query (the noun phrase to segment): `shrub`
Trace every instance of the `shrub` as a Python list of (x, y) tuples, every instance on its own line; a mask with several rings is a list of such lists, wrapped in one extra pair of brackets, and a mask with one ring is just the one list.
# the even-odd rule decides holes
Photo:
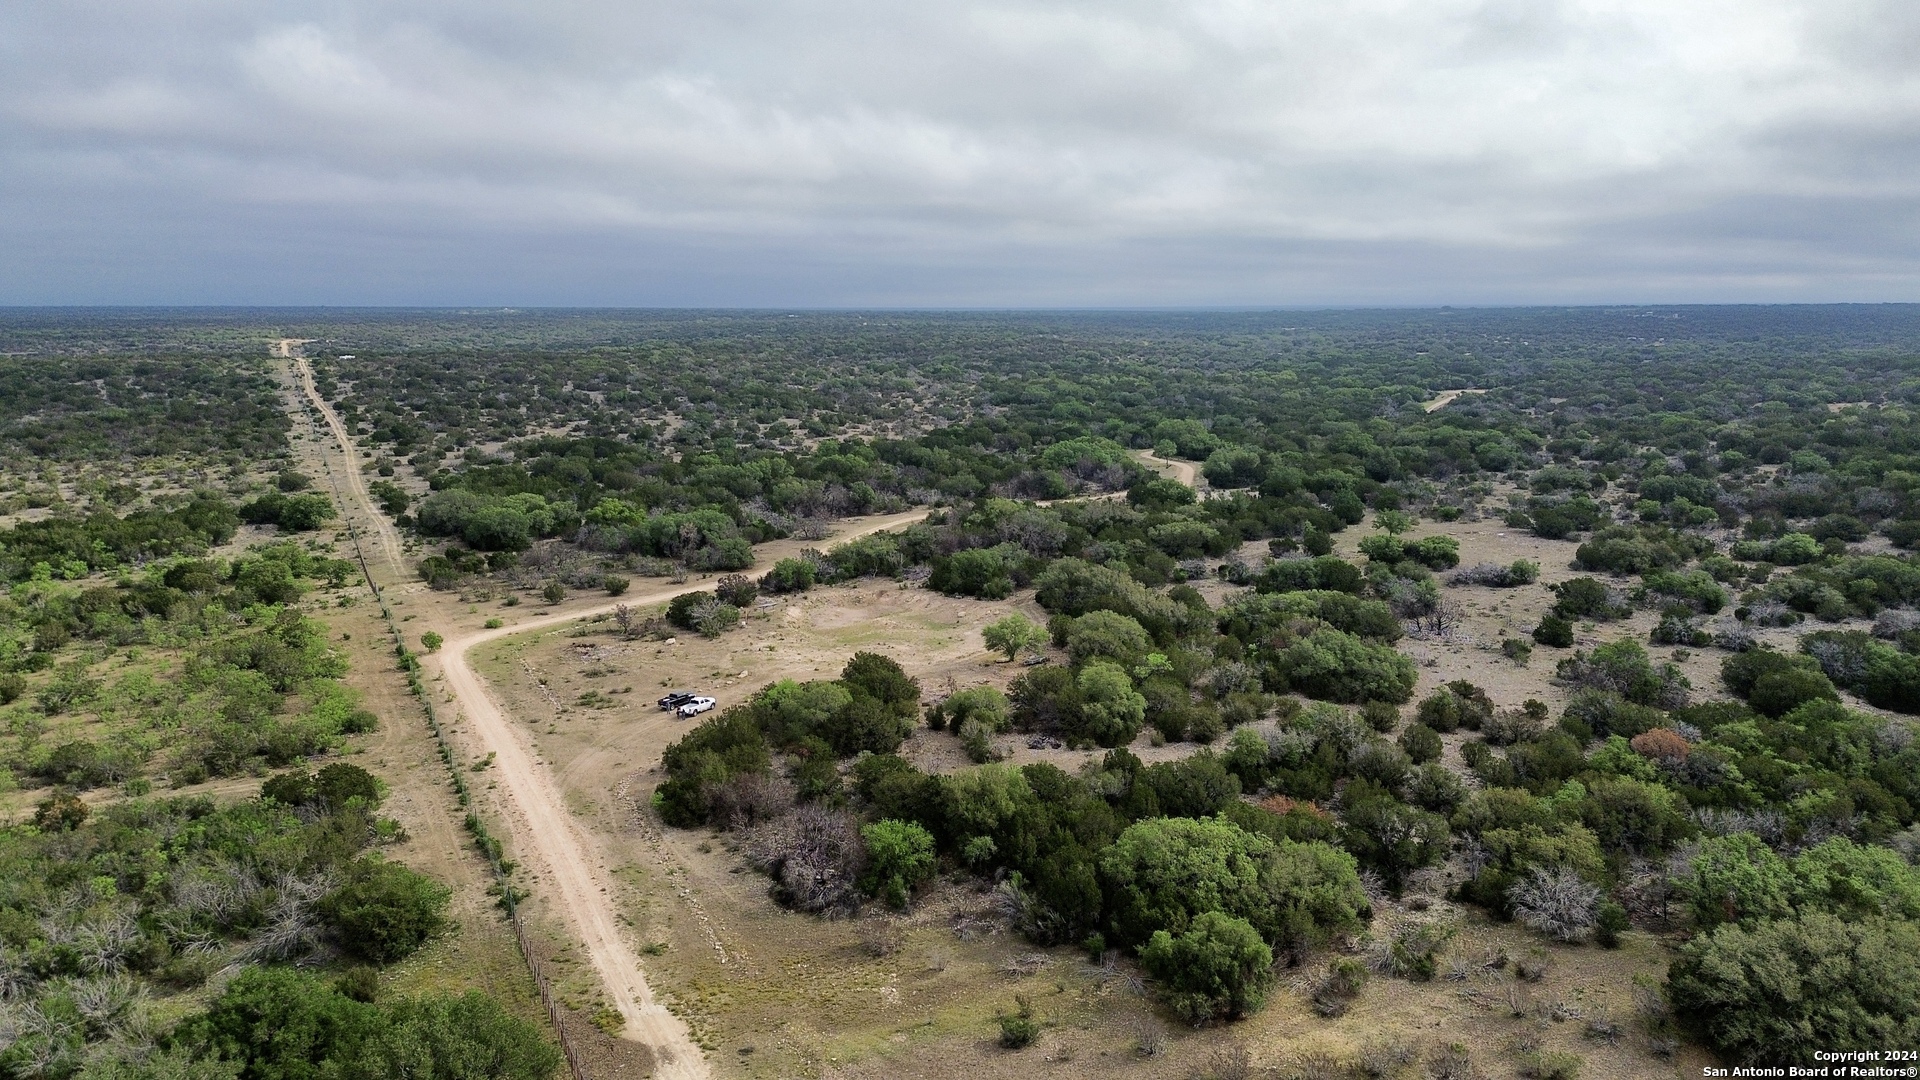
[(1423, 764), (1438, 759), (1441, 755), (1443, 747), (1440, 735), (1431, 728), (1423, 724), (1412, 724), (1400, 735), (1399, 744), (1414, 764)]
[(840, 676), (840, 683), (856, 696), (865, 696), (876, 700), (897, 716), (910, 719), (918, 712), (921, 689), (917, 680), (907, 675), (898, 662), (881, 654), (862, 651), (854, 654), (844, 666)]
[(258, 968), (242, 972), (222, 990), (205, 1014), (184, 1021), (168, 1039), (174, 1049), (120, 1072), (110, 1063), (100, 1076), (149, 1078), (308, 1077), (383, 1077), (460, 1078), (483, 1075), (498, 1080), (546, 1080), (563, 1061), (538, 1028), (504, 1009), (496, 999), (480, 992), (395, 999), (377, 1004), (360, 1001), (308, 974), (285, 968)]
[(1618, 948), (1621, 943), (1620, 935), (1631, 927), (1630, 921), (1626, 909), (1619, 903), (1609, 900), (1601, 903), (1597, 911), (1594, 936), (1596, 943), (1605, 948)]
[(85, 822), (90, 813), (88, 805), (72, 792), (56, 791), (37, 804), (34, 819), (35, 826), (44, 832), (59, 832), (70, 831), (79, 827)]
[(1202, 912), (1215, 911), (1247, 920), (1271, 946), (1287, 950), (1357, 929), (1368, 904), (1351, 857), (1322, 843), (1274, 843), (1223, 819), (1152, 818), (1131, 824), (1099, 858), (1099, 874), (1111, 913), (1110, 940), (1123, 945), (1147, 942), (1158, 929), (1180, 936)]
[(1397, 925), (1387, 938), (1374, 942), (1369, 954), (1369, 963), (1381, 973), (1418, 982), (1430, 981), (1436, 972), (1439, 957), (1457, 930), (1453, 925), (1430, 920), (1416, 920)]
[(1920, 924), (1876, 917), (1849, 924), (1825, 913), (1809, 912), (1760, 922), (1750, 929), (1728, 924), (1691, 941), (1669, 970), (1669, 995), (1681, 1019), (1694, 1027), (1717, 1052), (1738, 1063), (1813, 1064), (1813, 1051), (1863, 1051), (1920, 1043)]
[(1365, 702), (1359, 712), (1360, 716), (1373, 730), (1384, 734), (1399, 726), (1401, 717), (1399, 708), (1394, 703), (1378, 700)]
[(956, 734), (968, 759), (976, 764), (983, 764), (997, 759), (1000, 755), (996, 753), (992, 741), (993, 729), (978, 719), (970, 718), (961, 722), (956, 729)]
[(716, 581), (715, 595), (720, 602), (739, 608), (750, 607), (759, 597), (759, 586), (746, 576), (738, 574), (729, 574), (723, 576)]
[(1689, 606), (1697, 612), (1708, 615), (1716, 614), (1724, 607), (1727, 597), (1726, 590), (1703, 569), (1683, 572), (1665, 571), (1646, 575), (1645, 586), (1649, 593), (1672, 598)]
[[(1691, 831), (1686, 802), (1670, 789), (1659, 784), (1627, 776), (1593, 776), (1584, 786), (1587, 792), (1574, 809), (1582, 821), (1606, 849), (1644, 855), (1663, 851)], [(1557, 794), (1555, 802), (1564, 802)]]
[(1692, 747), (1683, 736), (1673, 730), (1665, 728), (1656, 728), (1634, 736), (1630, 740), (1631, 748), (1643, 757), (1662, 762), (1684, 762)]
[(864, 877), (866, 850), (855, 819), (849, 814), (808, 803), (758, 830), (750, 842), (750, 856), (774, 881), (774, 897), (780, 902), (803, 912), (845, 912), (858, 908), (858, 884)]
[(1114, 612), (1102, 610), (1090, 612), (1075, 619), (1067, 635), (1067, 650), (1076, 666), (1095, 659), (1111, 660), (1123, 666), (1130, 666), (1144, 657), (1152, 645), (1152, 639), (1136, 620)]
[(1352, 703), (1374, 700), (1395, 703), (1408, 701), (1418, 676), (1412, 660), (1389, 646), (1378, 645), (1337, 630), (1320, 628), (1272, 656), (1272, 671), (1285, 685), (1315, 698)]
[(762, 578), (760, 584), (762, 589), (771, 594), (805, 592), (816, 583), (816, 571), (813, 563), (799, 558), (785, 558), (778, 561)]
[(1730, 922), (1748, 924), (1785, 915), (1790, 911), (1795, 884), (1790, 865), (1749, 832), (1705, 839), (1675, 884), (1680, 897), (1689, 905), (1695, 926), (1704, 930)]
[(983, 629), (983, 640), (988, 648), (1005, 653), (1009, 662), (1013, 661), (1020, 653), (1039, 646), (1046, 638), (1044, 630), (1022, 614), (1014, 613), (992, 623)]
[(1592, 930), (1597, 919), (1600, 893), (1598, 888), (1587, 883), (1574, 871), (1565, 867), (1537, 867), (1510, 888), (1509, 898), (1515, 917), (1531, 929), (1566, 942), (1584, 941)]
[(542, 597), (548, 604), (556, 604), (562, 602), (567, 597), (567, 591), (564, 583), (556, 579), (547, 582), (541, 592)]
[(1040, 1024), (1034, 1017), (1031, 1005), (1023, 996), (1016, 996), (1017, 1010), (1011, 1014), (1002, 1014), (997, 1017), (1000, 1032), (999, 1045), (1006, 1049), (1020, 1049), (1029, 1045), (1039, 1036)]
[(1631, 613), (1631, 608), (1622, 601), (1603, 583), (1591, 577), (1579, 577), (1549, 587), (1556, 597), (1555, 612), (1570, 619), (1583, 618), (1605, 621), (1624, 617)]
[(1407, 774), (1413, 763), (1405, 751), (1384, 740), (1369, 740), (1356, 747), (1348, 756), (1347, 767), (1356, 779), (1364, 780), (1383, 790), (1394, 790), (1404, 783)]
[(344, 947), (352, 954), (376, 964), (389, 964), (410, 954), (446, 927), (444, 913), (451, 896), (450, 890), (433, 879), (401, 865), (378, 859), (367, 859), (355, 864), (348, 882), (321, 900), (320, 909), (335, 929)]
[(1184, 932), (1176, 937), (1163, 929), (1155, 932), (1140, 952), (1142, 966), (1163, 984), (1167, 1001), (1177, 1014), (1194, 1025), (1249, 1015), (1262, 1007), (1272, 980), (1273, 952), (1248, 921), (1215, 910), (1199, 914)]
[(1676, 666), (1668, 663), (1655, 668), (1643, 647), (1631, 640), (1622, 639), (1596, 647), (1591, 654), (1577, 652), (1557, 665), (1556, 674), (1559, 679), (1577, 687), (1614, 693), (1635, 704), (1669, 709), (1684, 706), (1687, 701), (1688, 682)]
[(936, 560), (927, 583), (930, 588), (943, 593), (994, 600), (1003, 599), (1012, 593), (1016, 584), (1013, 575), (1024, 553), (1016, 545), (1004, 544), (991, 548), (972, 548), (956, 552), (950, 556)]
[(1571, 620), (1558, 612), (1550, 611), (1544, 616), (1531, 635), (1536, 643), (1557, 648), (1570, 648), (1574, 643), (1574, 627)]
[(1352, 1000), (1358, 996), (1368, 980), (1368, 969), (1355, 960), (1342, 958), (1330, 962), (1326, 974), (1313, 983), (1310, 998), (1316, 1012), (1323, 1017), (1335, 1018), (1346, 1014)]
[(1483, 689), (1465, 680), (1455, 680), (1446, 684), (1433, 694), (1421, 701), (1416, 713), (1417, 722), (1439, 733), (1449, 733), (1459, 729), (1479, 730), (1493, 714), (1493, 704)]
[(1112, 747), (1127, 745), (1138, 734), (1145, 717), (1146, 699), (1133, 688), (1131, 677), (1119, 666), (1106, 660), (1096, 660), (1082, 668), (1075, 680), (1079, 701), (1080, 726), (1069, 734), (1074, 742), (1089, 741), (1099, 746)]
[(1544, 704), (1530, 700), (1530, 704), (1540, 704), (1540, 712), (1536, 713), (1525, 708), (1501, 710), (1497, 711), (1482, 722), (1481, 733), (1486, 742), (1495, 746), (1505, 746), (1532, 739), (1538, 736), (1544, 729)]
[(884, 819), (862, 827), (861, 834), (867, 849), (867, 869), (861, 885), (868, 895), (883, 898), (892, 908), (904, 909), (914, 888), (932, 875), (934, 868), (934, 840), (927, 830), (917, 823)]
[(991, 733), (1005, 732), (1010, 724), (1008, 700), (998, 689), (990, 686), (980, 686), (957, 691), (927, 709), (928, 726), (934, 730), (950, 729), (957, 733), (962, 725), (971, 720), (979, 722)]
[(630, 579), (623, 575), (609, 574), (603, 577), (601, 583), (603, 588), (609, 596), (620, 596), (625, 594), (630, 586)]
[(1459, 541), (1453, 537), (1437, 535), (1417, 540), (1407, 546), (1408, 557), (1431, 570), (1444, 570), (1456, 567), (1459, 562)]
[(430, 653), (437, 652), (444, 642), (443, 636), (434, 631), (426, 631), (421, 636), (421, 642), (424, 649)]
[(1441, 815), (1450, 815), (1466, 797), (1465, 786), (1453, 770), (1437, 762), (1430, 762), (1412, 771), (1406, 784), (1405, 793), (1410, 804)]
[(1398, 896), (1410, 872), (1439, 862), (1447, 852), (1450, 835), (1446, 820), (1434, 813), (1409, 806), (1374, 787), (1372, 795), (1356, 790), (1367, 785), (1355, 780), (1343, 795), (1345, 827), (1342, 834), (1343, 845), (1371, 870), (1379, 874), (1387, 888)]
[(1801, 648), (1818, 662), (1823, 672), (1837, 684), (1858, 694), (1870, 704), (1902, 713), (1920, 713), (1920, 660), (1857, 631), (1820, 631), (1801, 638)]
[(1584, 1061), (1579, 1055), (1567, 1052), (1538, 1049), (1526, 1051), (1520, 1055), (1519, 1074), (1528, 1080), (1576, 1080)]

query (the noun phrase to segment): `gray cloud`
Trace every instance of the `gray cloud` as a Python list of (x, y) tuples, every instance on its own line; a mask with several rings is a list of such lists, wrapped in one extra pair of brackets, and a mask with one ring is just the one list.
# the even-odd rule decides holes
[(48, 1), (0, 9), (0, 302), (156, 302), (900, 304), (1352, 303), (1752, 299), (1913, 299), (1920, 280), (1920, 14), (1899, 0), (1357, 0), (903, 4), (850, 0), (512, 4), (174, 0), (108, 5)]

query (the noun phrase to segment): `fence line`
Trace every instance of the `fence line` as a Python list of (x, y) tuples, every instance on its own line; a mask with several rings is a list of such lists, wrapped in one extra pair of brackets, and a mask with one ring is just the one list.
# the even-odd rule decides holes
[[(471, 806), (472, 796), (423, 680), (417, 656), (408, 647), (398, 623), (372, 573), (350, 513), (327, 455), (321, 458), (336, 502), (341, 506), (347, 531), (364, 578), (393, 637), (395, 653), (413, 695), (422, 707), (442, 760), (449, 773), (459, 806), (466, 810), (464, 824), (487, 863), (501, 892), (501, 901), (513, 930), (520, 953), (532, 977), (574, 1080), (590, 1080), (581, 1057), (564, 1023), (551, 987), (529, 937), (519, 911), (517, 895), (502, 860), (502, 846)], [(317, 432), (313, 407), (301, 392), (310, 432)], [(341, 447), (351, 463), (351, 445)]]

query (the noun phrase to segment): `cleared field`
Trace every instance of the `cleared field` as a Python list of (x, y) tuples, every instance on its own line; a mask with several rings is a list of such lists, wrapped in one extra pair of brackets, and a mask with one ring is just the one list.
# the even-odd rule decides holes
[[(785, 911), (768, 898), (766, 879), (749, 866), (736, 835), (660, 828), (646, 808), (662, 749), (692, 726), (653, 704), (669, 688), (711, 693), (725, 709), (772, 680), (832, 677), (855, 650), (878, 651), (899, 661), (931, 695), (982, 683), (1003, 685), (1022, 669), (985, 652), (978, 627), (1012, 610), (1040, 614), (1025, 594), (1000, 603), (955, 599), (901, 583), (869, 581), (765, 601), (738, 630), (717, 639), (623, 640), (609, 622), (582, 622), (505, 638), (474, 651), (475, 664), (552, 768), (578, 818), (597, 838), (621, 887), (618, 903), (656, 990), (689, 1025), (718, 1075), (772, 1076), (1103, 1075), (1178, 1077), (1203, 1074), (1243, 1050), (1257, 1067), (1283, 1067), (1324, 1054), (1343, 1061), (1405, 1048), (1420, 1059), (1437, 1046), (1462, 1042), (1487, 1075), (1512, 1075), (1519, 1053), (1555, 1048), (1586, 1057), (1585, 1076), (1697, 1075), (1705, 1056), (1658, 1061), (1635, 1036), (1600, 1042), (1583, 1035), (1588, 1018), (1612, 1017), (1631, 1030), (1634, 977), (1661, 978), (1669, 957), (1664, 942), (1637, 932), (1620, 951), (1558, 946), (1443, 901), (1448, 868), (1425, 874), (1403, 902), (1378, 908), (1376, 933), (1404, 918), (1444, 918), (1460, 928), (1446, 956), (1463, 965), (1463, 977), (1420, 984), (1376, 976), (1346, 1017), (1321, 1019), (1297, 988), (1282, 989), (1264, 1012), (1228, 1027), (1194, 1031), (1158, 1011), (1129, 964), (1096, 969), (1075, 949), (1037, 950), (1003, 925), (991, 891), (948, 883), (904, 917), (873, 910), (857, 919), (831, 921)], [(1490, 686), (1501, 705), (1554, 693), (1550, 660), (1524, 669), (1471, 645), (1448, 645), (1422, 671), (1422, 685), (1464, 676)], [(995, 1016), (1016, 1009), (1015, 995), (1026, 997), (1047, 1026), (1036, 1045), (1016, 1053), (997, 1047)], [(923, 768), (947, 771), (968, 765), (954, 737), (921, 729), (901, 751)], [(1025, 736), (1007, 735), (999, 743), (1011, 763), (1046, 759), (1071, 770), (1100, 752), (1028, 749)], [(1546, 975), (1534, 983), (1485, 965), (1500, 954), (1548, 959)], [(1506, 558), (1555, 554), (1563, 565), (1572, 545), (1524, 538)], [(1149, 762), (1194, 753), (1192, 743), (1156, 746), (1144, 735), (1131, 749)], [(1496, 640), (1501, 619), (1526, 617), (1517, 610), (1474, 616), (1477, 631)], [(1471, 558), (1494, 558), (1495, 545), (1476, 552), (1478, 528), (1453, 527)], [(1319, 972), (1327, 956), (1285, 974), (1295, 984)], [(593, 980), (581, 979), (574, 992), (590, 996)], [(1632, 632), (1621, 622), (1607, 636)]]

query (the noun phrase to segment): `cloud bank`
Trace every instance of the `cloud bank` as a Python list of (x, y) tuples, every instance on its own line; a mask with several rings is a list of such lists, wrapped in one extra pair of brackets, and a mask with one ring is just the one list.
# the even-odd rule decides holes
[(848, 0), (557, 3), (163, 0), (110, 4), (46, 1), (0, 9), (0, 302), (1019, 305), (1434, 303), (1920, 298), (1920, 7), (1897, 0), (1352, 0), (898, 4)]

